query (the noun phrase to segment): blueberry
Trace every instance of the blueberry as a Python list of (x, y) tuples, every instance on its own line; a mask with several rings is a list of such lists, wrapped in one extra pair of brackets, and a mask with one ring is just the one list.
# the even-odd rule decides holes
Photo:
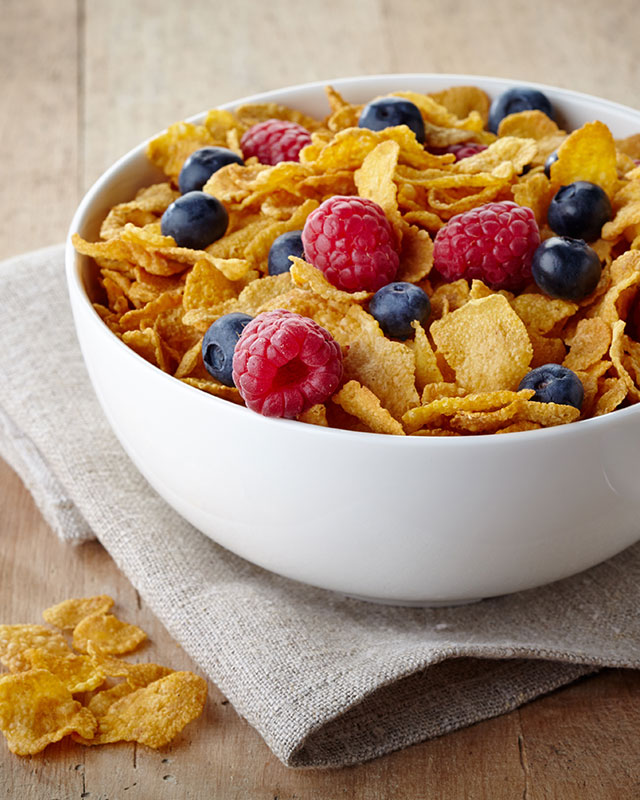
[(224, 235), (228, 224), (228, 214), (223, 204), (216, 198), (203, 192), (195, 191), (181, 196), (168, 207), (161, 219), (161, 231), (163, 235), (172, 236), (178, 246), (198, 250), (203, 249)]
[(593, 292), (600, 278), (602, 269), (600, 260), (595, 251), (582, 240), (565, 237), (552, 237), (541, 243), (534, 253), (532, 264), (532, 275), (539, 288), (551, 297), (573, 301), (581, 300)]
[(548, 211), (548, 223), (552, 230), (561, 236), (583, 239), (589, 242), (600, 237), (602, 226), (612, 218), (612, 208), (608, 196), (601, 187), (596, 184), (585, 181), (577, 181), (560, 188), (551, 201)]
[(515, 87), (505, 91), (492, 102), (489, 115), (489, 130), (497, 134), (499, 124), (504, 117), (517, 112), (528, 110), (540, 110), (553, 119), (553, 110), (549, 99), (541, 91), (527, 87)]
[(375, 293), (369, 304), (369, 311), (378, 322), (386, 335), (398, 339), (407, 339), (413, 334), (412, 321), (416, 320), (421, 323), (427, 319), (430, 313), (430, 304), (429, 297), (419, 286), (406, 282), (393, 282), (384, 286)]
[(423, 145), (425, 140), (425, 130), (422, 116), (418, 108), (414, 103), (399, 97), (388, 97), (371, 102), (363, 109), (358, 122), (359, 127), (366, 128), (377, 131), (390, 127), (406, 124), (414, 133), (418, 141)]
[(558, 155), (557, 151), (553, 151), (547, 158), (544, 165), (544, 172), (547, 177), (550, 178), (550, 172), (551, 166), (554, 162), (558, 160)]
[(296, 230), (282, 234), (275, 239), (271, 246), (268, 256), (268, 271), (269, 275), (275, 275), (287, 272), (289, 271), (292, 263), (289, 259), (289, 256), (294, 256), (300, 258), (304, 258), (304, 247), (302, 241), (302, 230)]
[(533, 369), (526, 375), (518, 386), (518, 390), (527, 389), (534, 389), (536, 393), (532, 396), (531, 401), (569, 405), (581, 410), (584, 397), (584, 388), (579, 378), (572, 370), (554, 363), (550, 363)]
[(188, 157), (184, 163), (178, 178), (179, 189), (182, 194), (201, 190), (212, 174), (227, 164), (234, 163), (244, 165), (243, 159), (231, 150), (221, 147), (208, 146), (197, 150)]
[(233, 312), (217, 319), (207, 330), (203, 338), (202, 347), (202, 354), (205, 367), (210, 374), (221, 383), (227, 386), (234, 386), (232, 374), (233, 357), (236, 344), (245, 326), (253, 319), (249, 315), (238, 312)]

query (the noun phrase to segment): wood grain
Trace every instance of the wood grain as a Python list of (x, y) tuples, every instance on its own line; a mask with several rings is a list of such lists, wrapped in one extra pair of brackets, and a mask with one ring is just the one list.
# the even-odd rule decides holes
[[(637, 57), (636, 0), (619, 0), (606, 6), (595, 0), (478, 3), (469, 0), (326, 0), (321, 4), (289, 0), (217, 2), (194, 0), (187, 5), (161, 0), (0, 0), (0, 167), (3, 189), (0, 222), (0, 257), (61, 240), (82, 191), (120, 154), (171, 122), (239, 96), (292, 83), (365, 73), (416, 71), (468, 72), (542, 81), (586, 91), (640, 107), (640, 61)], [(0, 741), (0, 798), (30, 800), (178, 798), (291, 800), (303, 798), (485, 800), (610, 800), (640, 796), (640, 752), (638, 747), (640, 674), (609, 670), (500, 717), (352, 769), (288, 771), (212, 685), (206, 713), (170, 746), (158, 752), (128, 744), (86, 749), (64, 741), (29, 759), (12, 756)], [(198, 671), (149, 611), (103, 549), (95, 543), (74, 548), (57, 542), (17, 477), (0, 462), (0, 618), (1, 622), (38, 621), (43, 608), (67, 596), (106, 592), (117, 598), (119, 614), (147, 630), (151, 640), (139, 658)]]

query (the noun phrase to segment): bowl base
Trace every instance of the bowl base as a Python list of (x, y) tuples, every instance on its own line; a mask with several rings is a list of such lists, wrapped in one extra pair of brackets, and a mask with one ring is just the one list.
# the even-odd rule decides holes
[(454, 600), (439, 601), (435, 600), (417, 600), (395, 599), (371, 597), (352, 594), (343, 594), (342, 597), (383, 605), (407, 607), (420, 608), (439, 608), (460, 606), (480, 602), (483, 598), (477, 598)]

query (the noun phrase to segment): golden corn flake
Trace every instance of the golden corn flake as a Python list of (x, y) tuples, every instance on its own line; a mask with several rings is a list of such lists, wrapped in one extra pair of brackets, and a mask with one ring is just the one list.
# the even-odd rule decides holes
[(44, 669), (33, 669), (26, 672), (0, 677), (0, 728), (5, 736), (10, 750), (19, 755), (28, 755), (40, 752), (49, 744), (58, 741), (73, 731), (82, 737), (91, 738), (96, 728), (96, 721), (92, 713), (73, 698), (71, 694), (56, 676)]
[[(78, 735), (72, 738), (86, 745), (92, 745), (120, 741), (135, 741), (153, 748), (162, 747), (170, 741), (191, 721), (201, 714), (207, 697), (207, 686), (203, 679), (189, 672), (175, 672), (153, 682), (147, 686), (125, 694), (108, 706), (104, 712), (97, 717), (98, 728), (94, 737)], [(93, 711), (99, 711), (97, 702)]]
[(137, 626), (121, 621), (114, 615), (102, 612), (97, 612), (86, 617), (78, 623), (73, 632), (73, 647), (81, 652), (87, 652), (89, 642), (94, 642), (105, 652), (109, 654), (119, 654), (131, 651), (147, 638), (145, 633)]
[(557, 185), (567, 185), (576, 181), (588, 181), (600, 185), (608, 195), (612, 195), (618, 182), (615, 142), (609, 129), (602, 122), (596, 121), (588, 123), (570, 134), (558, 150), (558, 158), (550, 167), (551, 181)]
[(416, 387), (420, 392), (427, 384), (436, 383), (442, 381), (442, 374), (438, 365), (437, 359), (430, 342), (423, 327), (416, 321), (411, 323), (414, 330), (413, 350), (415, 362), (415, 377)]
[(528, 371), (533, 352), (527, 331), (523, 323), (504, 297), (500, 295), (493, 295), (485, 298), (470, 301), (460, 308), (432, 324), (430, 329), (435, 343), (455, 373), (457, 382), (470, 392), (486, 392), (504, 389), (515, 389)]
[(326, 406), (323, 404), (317, 404), (298, 415), (297, 419), (302, 422), (323, 427), (328, 427), (327, 412)]
[(174, 671), (163, 666), (152, 663), (131, 663), (115, 657), (104, 650), (93, 641), (88, 641), (88, 654), (94, 662), (105, 675), (111, 677), (124, 677), (130, 685), (136, 688), (143, 687), (169, 674)]
[(535, 140), (528, 138), (523, 139), (512, 136), (507, 136), (496, 141), (485, 150), (462, 160), (455, 165), (455, 171), (461, 173), (489, 172), (501, 168), (506, 164), (509, 169), (505, 172), (498, 173), (497, 177), (509, 178), (513, 175), (520, 173), (525, 166), (531, 162), (537, 151)]
[(523, 293), (511, 299), (511, 306), (526, 326), (527, 330), (542, 334), (547, 334), (559, 323), (569, 319), (578, 309), (578, 305), (569, 301), (558, 299), (553, 299), (544, 295), (532, 293)]
[(62, 629), (73, 629), (84, 617), (97, 612), (106, 612), (113, 606), (114, 602), (112, 598), (106, 595), (99, 595), (85, 598), (72, 598), (61, 602), (56, 605), (46, 609), (43, 613), (44, 620), (48, 623)]
[(78, 655), (70, 652), (65, 654), (56, 654), (40, 648), (25, 650), (24, 656), (29, 662), (32, 668), (47, 670), (57, 677), (71, 694), (93, 690), (104, 682), (105, 674), (96, 664), (94, 660), (84, 655)]
[(418, 404), (419, 400), (415, 384), (415, 362), (412, 351), (403, 343), (392, 341), (381, 335), (377, 335), (369, 331), (364, 331), (351, 343), (343, 361), (345, 381), (354, 380), (371, 390), (377, 397), (381, 405), (396, 419), (400, 419), (409, 408)]
[(439, 92), (428, 94), (431, 98), (460, 120), (467, 118), (475, 110), (480, 116), (485, 126), (488, 121), (490, 100), (486, 92), (478, 87), (470, 86), (455, 86)]
[(531, 138), (537, 140), (560, 133), (558, 126), (548, 115), (538, 110), (525, 110), (508, 115), (503, 118), (498, 127), (498, 136), (501, 137), (509, 136), (523, 138)]
[(338, 393), (333, 396), (333, 401), (338, 404), (348, 413), (364, 422), (372, 432), (400, 435), (405, 435), (402, 426), (386, 409), (382, 408), (376, 395), (366, 387), (362, 386), (356, 381), (348, 381)]
[(407, 432), (412, 433), (425, 426), (442, 428), (446, 426), (447, 419), (465, 411), (488, 411), (500, 409), (514, 402), (520, 397), (528, 398), (533, 395), (533, 390), (525, 390), (521, 393), (505, 390), (488, 392), (474, 393), (463, 396), (445, 396), (409, 410), (404, 415), (402, 420)]
[(35, 647), (55, 655), (63, 656), (71, 652), (69, 646), (62, 635), (40, 625), (32, 624), (0, 625), (0, 662), (6, 666), (11, 672), (16, 672), (29, 669), (30, 663), (24, 652)]
[(169, 183), (160, 183), (140, 190), (133, 201), (117, 205), (111, 209), (101, 226), (100, 235), (101, 239), (110, 239), (119, 235), (127, 223), (132, 223), (139, 228), (159, 220), (166, 209), (180, 196), (179, 192), (173, 189)]
[(568, 342), (570, 349), (563, 363), (566, 367), (575, 371), (585, 370), (589, 367), (602, 359), (608, 352), (611, 342), (611, 326), (597, 316), (591, 319), (584, 319), (579, 321), (574, 335)]

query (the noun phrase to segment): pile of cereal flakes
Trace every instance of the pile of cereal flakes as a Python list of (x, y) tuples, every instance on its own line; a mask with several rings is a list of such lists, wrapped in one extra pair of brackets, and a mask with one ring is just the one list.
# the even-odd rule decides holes
[[(280, 308), (309, 317), (329, 332), (342, 348), (343, 378), (332, 396), (299, 414), (301, 422), (359, 431), (432, 436), (525, 431), (598, 416), (640, 400), (640, 344), (633, 320), (640, 312), (640, 134), (616, 142), (606, 125), (595, 120), (568, 134), (539, 109), (506, 115), (495, 134), (486, 130), (491, 99), (477, 87), (455, 87), (432, 95), (402, 91), (391, 93), (416, 105), (426, 126), (424, 146), (405, 124), (376, 131), (357, 126), (363, 105), (352, 105), (328, 87), (329, 115), (322, 121), (273, 103), (210, 111), (201, 125), (179, 122), (148, 144), (147, 157), (166, 174), (166, 181), (141, 189), (134, 199), (111, 208), (95, 244), (74, 236), (76, 250), (95, 259), (104, 292), (94, 307), (111, 331), (138, 354), (185, 384), (242, 405), (240, 391), (213, 378), (203, 363), (201, 340), (214, 321), (233, 311), (254, 316)], [(546, 296), (532, 280), (518, 293), (492, 289), (480, 280), (446, 282), (433, 266), (433, 239), (452, 217), (487, 203), (508, 200), (532, 209), (543, 241), (555, 235), (547, 224), (547, 209), (559, 187), (578, 180), (598, 184), (611, 200), (612, 216), (592, 245), (603, 266), (595, 291), (577, 302)], [(293, 257), (290, 271), (269, 276), (266, 262), (272, 242), (283, 233), (302, 229), (307, 218), (327, 197), (355, 194), (379, 204), (393, 228), (400, 260), (395, 280), (418, 284), (431, 299), (429, 321), (412, 323), (416, 334), (405, 341), (388, 338), (368, 310), (372, 292), (339, 290), (308, 262)], [(296, 122), (310, 132), (311, 140), (296, 160), (267, 165), (252, 157), (215, 171), (202, 189), (223, 203), (230, 220), (225, 234), (201, 251), (177, 246), (174, 238), (161, 234), (161, 216), (180, 195), (177, 178), (187, 157), (200, 148), (216, 144), (241, 155), (241, 137), (252, 125), (274, 119)], [(532, 389), (517, 389), (530, 369), (549, 363), (564, 365), (576, 373), (585, 391), (582, 407), (534, 401)], [(459, 161), (448, 147), (473, 141), (487, 147)], [(545, 168), (548, 157), (557, 151), (557, 159)]]

